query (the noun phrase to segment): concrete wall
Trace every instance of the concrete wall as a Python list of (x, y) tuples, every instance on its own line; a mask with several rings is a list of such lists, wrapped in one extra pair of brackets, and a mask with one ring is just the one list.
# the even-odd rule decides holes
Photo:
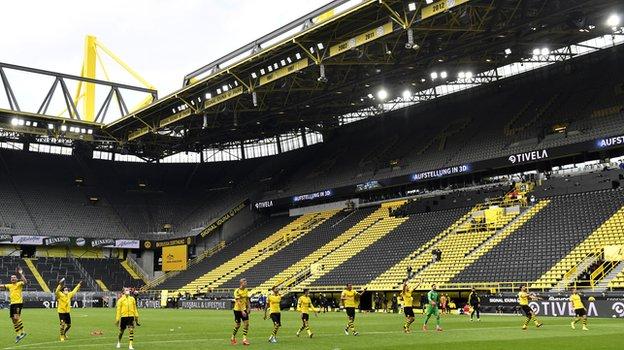
[(141, 255), (141, 258), (136, 258), (136, 256), (134, 256), (135, 259), (144, 271), (150, 275), (150, 279), (154, 277), (154, 251), (150, 250), (144, 250)]
[(259, 219), (261, 215), (248, 207), (242, 210), (216, 230), (204, 238), (196, 242), (196, 254), (199, 255), (205, 250), (217, 245), (222, 240), (229, 242), (253, 225), (255, 221)]

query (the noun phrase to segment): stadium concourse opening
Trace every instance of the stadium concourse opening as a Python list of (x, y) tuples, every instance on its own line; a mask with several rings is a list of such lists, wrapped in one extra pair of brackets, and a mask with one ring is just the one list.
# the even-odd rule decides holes
[[(112, 348), (226, 348), (239, 344), (257, 347), (389, 349), (407, 345), (455, 348), (459, 342), (483, 349), (551, 348), (584, 349), (588, 344), (615, 350), (622, 341), (624, 306), (624, 8), (619, 0), (557, 1), (499, 0), (336, 0), (182, 77), (183, 87), (165, 97), (92, 37), (88, 37), (82, 74), (78, 76), (0, 62), (0, 273), (0, 299), (9, 311), (14, 335), (0, 337), (3, 349)], [(96, 45), (123, 66), (143, 87), (97, 79), (88, 67), (97, 60)], [(82, 105), (94, 87), (108, 95), (90, 107)], [(34, 79), (15, 79), (21, 74), (35, 75), (52, 83), (39, 90)], [(58, 88), (65, 113), (52, 113)], [(39, 92), (42, 96), (34, 108), (21, 103)], [(142, 102), (132, 110), (128, 93)], [(118, 106), (119, 114), (113, 118), (107, 111)]]

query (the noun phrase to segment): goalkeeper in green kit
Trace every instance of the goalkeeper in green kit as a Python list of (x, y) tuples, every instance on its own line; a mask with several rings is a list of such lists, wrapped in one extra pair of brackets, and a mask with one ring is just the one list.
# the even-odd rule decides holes
[(423, 326), (423, 331), (427, 331), (427, 324), (431, 316), (436, 316), (436, 331), (442, 331), (442, 328), (440, 326), (440, 316), (438, 307), (440, 300), (439, 294), (436, 290), (436, 284), (433, 284), (430, 291), (427, 294), (428, 304), (426, 308), (425, 314), (425, 318)]

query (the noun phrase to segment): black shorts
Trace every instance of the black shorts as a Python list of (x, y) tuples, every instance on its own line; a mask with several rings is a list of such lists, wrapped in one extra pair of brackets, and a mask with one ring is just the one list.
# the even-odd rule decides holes
[(406, 317), (414, 317), (414, 312), (412, 307), (404, 307), (404, 313)]
[(121, 330), (125, 330), (127, 328), (134, 328), (135, 318), (133, 317), (121, 317), (120, 322), (120, 328)]
[(585, 308), (581, 308), (579, 309), (575, 309), (575, 315), (578, 317), (582, 317), (587, 315), (586, 309)]
[(521, 310), (522, 310), (526, 317), (532, 317), (533, 315), (533, 311), (530, 306), (526, 305), (520, 305)]
[(353, 307), (345, 307), (346, 313), (348, 317), (354, 319), (355, 317), (355, 308)]
[(60, 322), (65, 324), (67, 325), (71, 325), (71, 318), (70, 313), (58, 313)]
[(243, 312), (241, 311), (234, 311), (234, 318), (236, 323), (240, 323), (242, 321), (247, 321), (249, 318), (248, 312), (245, 312), (245, 314), (243, 317)]
[(309, 321), (309, 314), (306, 313), (302, 313), (301, 315), (301, 319), (304, 321)]
[(470, 306), (475, 310), (479, 309), (479, 304), (471, 304)]
[(274, 324), (281, 326), (281, 313), (272, 313), (271, 312), (270, 317)]
[(11, 304), (10, 306), (9, 313), (10, 311), (9, 317), (12, 318), (13, 318), (14, 315), (21, 315), (21, 312), (23, 308), (23, 304), (21, 303), (17, 304)]

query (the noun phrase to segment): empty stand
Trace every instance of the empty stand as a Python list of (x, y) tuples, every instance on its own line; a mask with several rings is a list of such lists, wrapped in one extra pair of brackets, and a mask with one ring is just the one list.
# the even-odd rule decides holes
[[(412, 252), (414, 248), (422, 246), (455, 221), (465, 213), (465, 209), (457, 208), (441, 211), (419, 213), (408, 216), (405, 221), (386, 235), (317, 280), (314, 285), (338, 286), (348, 282), (358, 285), (365, 285), (389, 269)], [(407, 273), (403, 270), (403, 276), (405, 279)]]
[[(56, 287), (60, 279), (65, 278), (65, 284), (72, 288), (83, 279), (83, 278), (78, 268), (73, 260), (68, 258), (59, 258), (52, 257), (48, 258), (42, 258), (32, 259), (33, 264), (35, 265), (49, 289), (53, 291)], [(82, 291), (87, 291), (91, 290), (86, 282), (81, 288)]]
[[(260, 263), (244, 272), (233, 277), (221, 286), (223, 288), (234, 288), (238, 287), (239, 279), (245, 277), (249, 285), (253, 287), (263, 285), (265, 291), (269, 289), (264, 282), (270, 280), (275, 281), (274, 277), (280, 275), (279, 279), (287, 279), (286, 273), (279, 274), (296, 264), (303, 258), (313, 253), (354, 225), (372, 211), (372, 209), (349, 211), (341, 211), (312, 230), (302, 238), (294, 242)], [(279, 284), (284, 280), (278, 280), (275, 284)]]
[(92, 278), (103, 283), (107, 290), (114, 291), (121, 291), (125, 287), (131, 287), (138, 288), (144, 283), (140, 280), (135, 280), (121, 264), (123, 260), (111, 258), (112, 259), (91, 259), (81, 258), (75, 260), (85, 269)]
[[(432, 249), (439, 249), (442, 253), (442, 257), (441, 261), (437, 261), (430, 264), (416, 272), (415, 279), (421, 282), (421, 288), (429, 288), (433, 283), (442, 284), (449, 280), (470, 263), (466, 256), (473, 252), (476, 248), (496, 234), (520, 213), (518, 210), (510, 210), (511, 208), (504, 208), (496, 207), (494, 208), (488, 208), (478, 213), (473, 213), (473, 220), (483, 217), (483, 212), (493, 211), (495, 216), (489, 220), (485, 214), (486, 222), (476, 224), (471, 221), (464, 224), (432, 246)], [(430, 252), (424, 252), (423, 259), (432, 259)]]
[(332, 240), (323, 245), (306, 256), (301, 256), (299, 260), (284, 270), (271, 277), (260, 285), (257, 289), (261, 291), (267, 290), (273, 286), (290, 287), (310, 276), (312, 264), (317, 264), (322, 259), (345, 245), (365, 231), (380, 220), (380, 216), (387, 212), (387, 208), (366, 208), (357, 210), (329, 229), (326, 233), (329, 236), (336, 236)]
[[(276, 231), (289, 223), (293, 219), (285, 216), (274, 217), (251, 228), (237, 237), (236, 239), (228, 243), (223, 249), (211, 256), (203, 260), (191, 268), (163, 281), (162, 283), (156, 286), (157, 289), (170, 290), (177, 290), (223, 264), (233, 259), (265, 239)], [(206, 287), (204, 286), (198, 286), (198, 289)]]
[[(411, 247), (411, 254), (408, 254), (402, 259), (375, 278), (368, 284), (369, 288), (373, 290), (390, 290), (397, 289), (400, 285), (407, 277), (407, 270), (410, 266), (413, 272), (417, 272), (429, 263), (432, 259), (433, 246), (438, 242), (470, 219), (472, 215), (479, 207), (475, 207), (471, 209), (465, 208), (458, 211), (466, 213), (448, 226), (440, 226), (431, 228), (423, 227), (424, 232), (419, 230), (417, 221), (413, 225), (415, 230), (421, 234), (428, 234), (431, 238), (422, 245)], [(441, 214), (451, 216), (445, 219), (442, 215), (439, 220), (445, 223), (460, 214), (449, 211)]]
[[(365, 224), (363, 229), (342, 245), (316, 262), (311, 269), (311, 276), (297, 284), (296, 288), (300, 289), (312, 285), (316, 285), (317, 281), (343, 263), (386, 235), (402, 223), (408, 219), (403, 217), (399, 218), (390, 216), (391, 212), (406, 203), (404, 201), (384, 203), (384, 205), (360, 223), (369, 220), (371, 224)], [(340, 284), (346, 283), (344, 281)]]
[(493, 282), (529, 282), (536, 281), (572, 251), (575, 247), (586, 239), (602, 224), (624, 205), (624, 197), (621, 190), (605, 190), (595, 192), (571, 194), (550, 198), (550, 203), (533, 217), (529, 225), (523, 225), (455, 277), (451, 282), (464, 283)]
[[(561, 260), (537, 280), (534, 285), (539, 288), (545, 288), (553, 287), (567, 276), (572, 276), (577, 271), (582, 270), (578, 267), (589, 259), (596, 261), (591, 258), (601, 256), (605, 246), (612, 245), (619, 245), (624, 243), (624, 207), (619, 210), (572, 250)], [(573, 281), (571, 280), (564, 280), (565, 285)]]
[(22, 268), (29, 282), (25, 287), (24, 290), (29, 291), (43, 291), (40, 285), (34, 278), (27, 267), (25, 262), (22, 258), (14, 256), (2, 256), (0, 259), (0, 270), (4, 272), (2, 280), (3, 283), (10, 283), (10, 276), (13, 275), (18, 267)]
[(302, 215), (255, 245), (214, 269), (194, 280), (181, 288), (182, 291), (195, 292), (199, 289), (214, 288), (221, 286), (226, 281), (265, 260), (280, 250), (301, 238), (312, 230), (335, 214), (335, 210), (330, 212), (315, 213)]

